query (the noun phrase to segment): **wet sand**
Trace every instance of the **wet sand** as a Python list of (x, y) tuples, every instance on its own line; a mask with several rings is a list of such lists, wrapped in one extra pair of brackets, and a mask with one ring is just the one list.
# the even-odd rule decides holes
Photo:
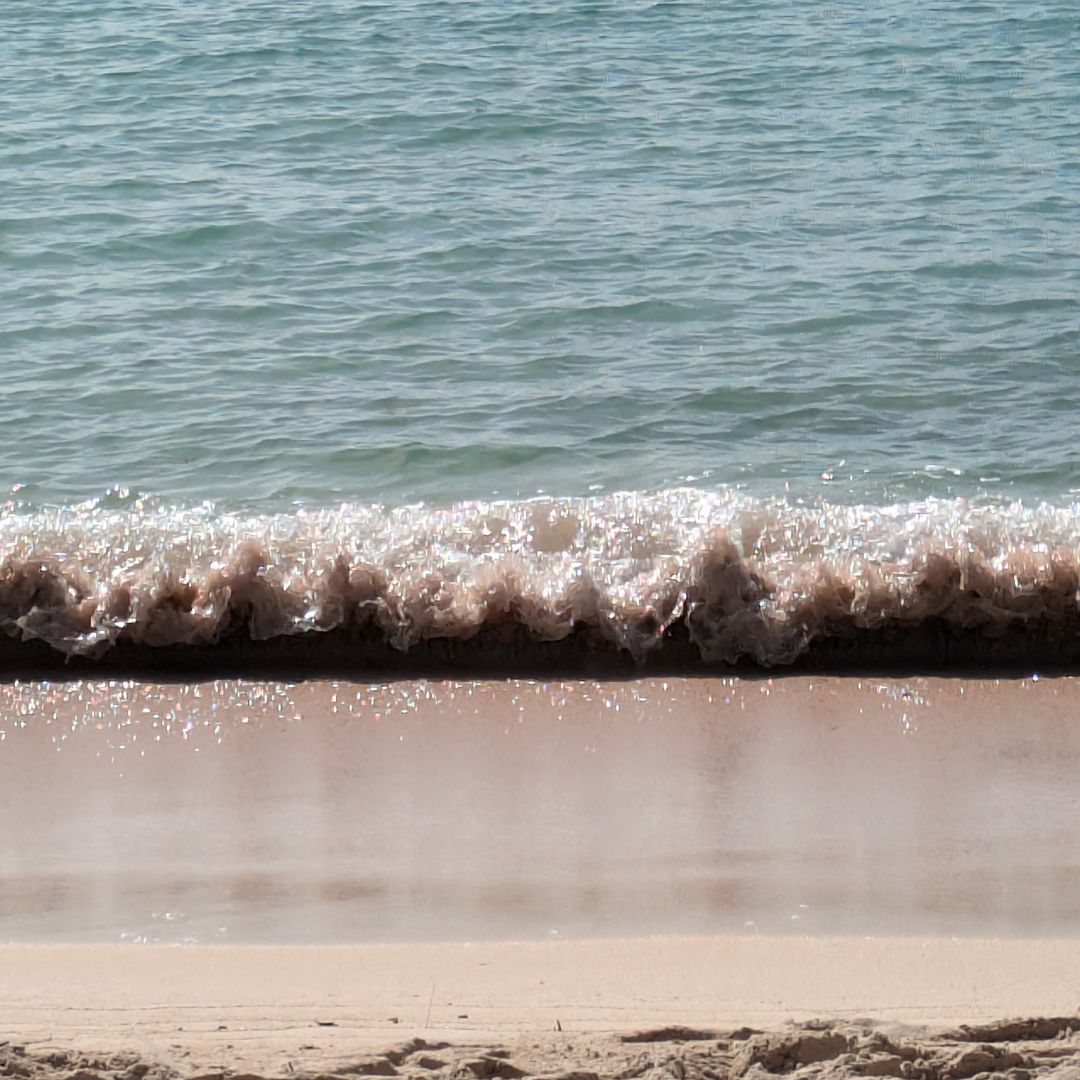
[[(23, 1077), (250, 1073), (259, 1076), (357, 1074), (471, 1077), (568, 1074), (735, 1077), (753, 1069), (940, 1079), (1016, 1069), (1039, 1076), (1078, 1053), (1065, 1020), (1046, 1039), (1025, 1028), (999, 1057), (953, 1060), (971, 1048), (946, 1028), (1015, 1016), (1074, 1017), (1080, 1004), (1080, 838), (1075, 830), (1080, 733), (1075, 680), (644, 679), (632, 682), (154, 683), (119, 682), (11, 683), (0, 687), (0, 965), (0, 1073)], [(799, 1051), (812, 1018), (826, 1019), (827, 1049)], [(618, 1034), (673, 1025), (696, 1028), (633, 1044)], [(775, 1039), (729, 1035), (744, 1024), (778, 1034)]]
[(8, 827), (0, 853), (0, 941), (266, 943), (500, 940), (672, 934), (841, 934), (1071, 937), (1080, 918), (1080, 838), (1075, 780), (1080, 754), (1077, 686), (1073, 680), (640, 680), (635, 682), (339, 683), (25, 683), (0, 686), (0, 815)]

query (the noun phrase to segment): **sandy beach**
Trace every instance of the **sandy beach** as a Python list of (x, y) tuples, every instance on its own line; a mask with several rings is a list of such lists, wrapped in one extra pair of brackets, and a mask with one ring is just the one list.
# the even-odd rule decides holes
[[(1, 686), (0, 817), (5, 823), (0, 875), (0, 1076), (399, 1075), (426, 1076), (739, 1076), (752, 1071), (946, 1078), (1007, 1071), (1017, 1080), (1072, 1062), (1080, 993), (1074, 777), (1080, 749), (1074, 680), (805, 679), (343, 683), (69, 681)], [(1000, 1028), (1007, 1017), (1051, 1018), (1042, 1025)]]
[[(0, 1006), (3, 1016), (0, 1069), (7, 1076), (140, 1076), (149, 1068), (157, 1075), (228, 1076), (408, 1075), (421, 1077), (616, 1076), (738, 1076), (756, 1069), (804, 1074), (963, 1077), (1009, 1070), (1017, 1079), (1080, 1063), (1080, 1041), (1074, 1039), (1080, 943), (969, 940), (796, 938), (648, 938), (585, 942), (323, 947), (8, 946), (0, 949)], [(998, 1021), (1007, 1016), (1043, 1017), (1044, 1023), (1008, 1026)]]

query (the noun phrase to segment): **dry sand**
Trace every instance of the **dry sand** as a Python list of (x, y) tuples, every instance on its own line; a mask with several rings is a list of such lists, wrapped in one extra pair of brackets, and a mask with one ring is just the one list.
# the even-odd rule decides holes
[[(1010, 1071), (1014, 1080), (1080, 1063), (1069, 1020), (1080, 1005), (1080, 857), (1075, 779), (1080, 758), (1077, 686), (1073, 680), (689, 680), (619, 682), (357, 683), (23, 683), (0, 686), (0, 942), (0, 987), (0, 1075), (92, 1077), (166, 1074), (498, 1076), (553, 1075), (724, 1077), (757, 1070), (941, 1078)], [(1008, 1016), (1051, 1018), (1043, 1025), (962, 1033), (958, 1024), (994, 1024)]]
[[(399, 1075), (452, 1077), (589, 1074), (599, 1076), (738, 1076), (756, 1066), (771, 1072), (945, 1078), (1016, 1069), (1014, 1080), (1080, 1060), (1080, 1039), (1076, 1039), (1080, 943), (928, 940), (648, 938), (597, 942), (321, 947), (8, 946), (0, 949), (0, 1007), (7, 1046), (0, 1048), (0, 1076), (138, 1076), (142, 1066), (185, 1076)], [(999, 1018), (1018, 1015), (1058, 1018), (1040, 1026), (1002, 1029)], [(959, 1032), (960, 1024), (985, 1025), (976, 1033)], [(768, 1031), (768, 1038), (737, 1029)]]

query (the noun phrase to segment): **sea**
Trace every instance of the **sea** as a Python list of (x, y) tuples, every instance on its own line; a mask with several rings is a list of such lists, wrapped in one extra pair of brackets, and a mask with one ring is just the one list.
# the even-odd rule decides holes
[(1080, 454), (1075, 421), (1080, 402), (1080, 17), (1065, 0), (1013, 4), (680, 0), (412, 1), (5, 0), (0, 20), (0, 623), (10, 641), (95, 660), (124, 645), (160, 650), (348, 630), (401, 652), (508, 624), (538, 644), (591, 635), (639, 663), (679, 640), (703, 663), (790, 664), (829, 639), (900, 634), (934, 623), (936, 638), (1079, 640)]

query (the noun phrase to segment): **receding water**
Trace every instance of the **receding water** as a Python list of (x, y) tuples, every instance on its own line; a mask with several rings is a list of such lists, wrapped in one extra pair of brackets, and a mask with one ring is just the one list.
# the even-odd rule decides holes
[(390, 504), (695, 485), (883, 504), (948, 495), (1069, 499), (1080, 486), (1075, 417), (1080, 406), (1080, 156), (1080, 24), (1073, 4), (724, 2), (281, 2), (4, 0), (0, 18), (0, 482), (30, 507), (98, 498), (108, 489), (263, 510), (376, 499)]

